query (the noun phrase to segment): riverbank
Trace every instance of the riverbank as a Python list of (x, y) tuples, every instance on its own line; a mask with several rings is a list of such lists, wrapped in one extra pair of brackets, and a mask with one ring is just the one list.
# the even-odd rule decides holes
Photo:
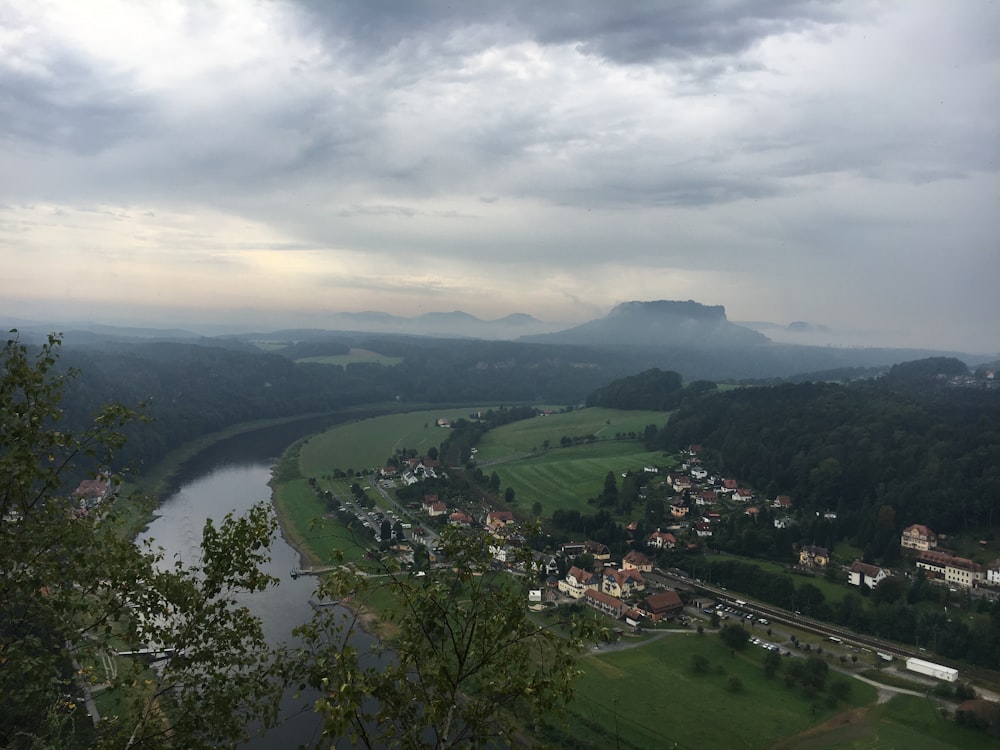
[[(173, 491), (185, 466), (205, 451), (225, 441), (268, 429), (288, 426), (297, 423), (314, 422), (318, 420), (335, 420), (339, 416), (349, 419), (357, 417), (359, 411), (352, 408), (349, 412), (335, 411), (281, 418), (275, 418), (239, 423), (218, 431), (204, 435), (169, 452), (153, 466), (135, 477), (134, 481), (128, 483), (130, 487), (152, 498), (156, 502)], [(378, 411), (377, 407), (372, 407), (372, 411)]]

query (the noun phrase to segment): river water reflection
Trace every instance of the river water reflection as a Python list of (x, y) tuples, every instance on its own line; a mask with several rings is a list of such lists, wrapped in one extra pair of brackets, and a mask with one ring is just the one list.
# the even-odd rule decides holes
[[(261, 431), (239, 439), (232, 439), (201, 454), (186, 466), (176, 481), (174, 490), (160, 504), (156, 517), (139, 539), (152, 538), (155, 546), (163, 547), (165, 562), (170, 564), (178, 558), (188, 565), (199, 562), (201, 533), (206, 520), (211, 517), (217, 524), (230, 512), (240, 514), (259, 501), (270, 501), (271, 491), (269, 484), (274, 457), (295, 438), (312, 430), (300, 426), (294, 436), (287, 426), (279, 430)], [(265, 570), (279, 580), (278, 585), (248, 597), (245, 603), (261, 618), (267, 637), (272, 644), (290, 643), (293, 628), (309, 619), (312, 613), (309, 601), (317, 581), (310, 577), (291, 579), (289, 572), (300, 565), (298, 553), (279, 536), (272, 545), (271, 560)], [(312, 745), (319, 736), (320, 722), (310, 707), (315, 696), (304, 696), (297, 700), (289, 693), (283, 703), (284, 724), (251, 741), (246, 747), (256, 750), (274, 750)]]

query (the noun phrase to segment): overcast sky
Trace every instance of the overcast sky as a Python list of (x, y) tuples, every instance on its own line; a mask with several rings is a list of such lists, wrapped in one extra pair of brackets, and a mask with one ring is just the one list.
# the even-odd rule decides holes
[(379, 310), (405, 315), (460, 309), (487, 320), (522, 311), (547, 321), (579, 322), (601, 316), (621, 300), (677, 299), (724, 305), (730, 320), (821, 323), (870, 343), (1000, 352), (1000, 3), (981, 0), (814, 2), (747, 0), (521, 2), (160, 0), (136, 2), (0, 0), (0, 314), (179, 323), (202, 319), (322, 326), (325, 312)]

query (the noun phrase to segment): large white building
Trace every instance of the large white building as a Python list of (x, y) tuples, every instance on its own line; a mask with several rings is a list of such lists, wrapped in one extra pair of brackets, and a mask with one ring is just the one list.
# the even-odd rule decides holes
[(919, 524), (915, 524), (908, 527), (902, 532), (900, 543), (903, 548), (914, 549), (920, 551), (926, 551), (937, 546), (937, 534), (924, 525)]

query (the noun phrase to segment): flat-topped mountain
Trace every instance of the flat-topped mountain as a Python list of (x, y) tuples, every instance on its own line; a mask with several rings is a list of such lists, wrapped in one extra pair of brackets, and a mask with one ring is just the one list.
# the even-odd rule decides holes
[(709, 306), (691, 300), (685, 301), (658, 300), (645, 302), (637, 301), (622, 303), (611, 310), (607, 316), (555, 333), (527, 336), (521, 340), (541, 343), (582, 344), (597, 346), (695, 347), (711, 348), (756, 346), (769, 343), (769, 339), (757, 331), (728, 322), (723, 305)]

